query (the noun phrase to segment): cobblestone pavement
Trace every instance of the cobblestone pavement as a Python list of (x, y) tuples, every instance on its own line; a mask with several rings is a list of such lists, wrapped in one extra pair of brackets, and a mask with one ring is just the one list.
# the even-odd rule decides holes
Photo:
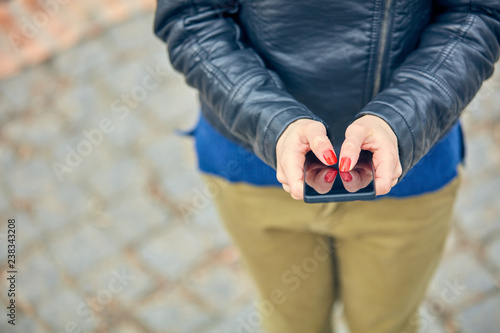
[(56, 53), (66, 50), (83, 38), (94, 37), (108, 27), (139, 13), (152, 11), (156, 6), (156, 0), (94, 0), (78, 1), (56, 0), (0, 0), (0, 79), (12, 76), (18, 73), (25, 67), (36, 65), (46, 60)]
[[(197, 106), (196, 95), (167, 64), (163, 45), (151, 35), (151, 14), (143, 14), (108, 31), (99, 38), (86, 41), (43, 64), (26, 70), (16, 77), (0, 82), (0, 247), (1, 291), (0, 332), (218, 332), (260, 332), (251, 328), (257, 319), (253, 311), (254, 293), (234, 247), (221, 225), (195, 167), (191, 140), (175, 135), (175, 129), (187, 129), (195, 123)], [(468, 145), (468, 155), (462, 188), (456, 208), (454, 229), (446, 248), (446, 252), (422, 308), (424, 332), (500, 333), (500, 112), (500, 74), (486, 84), (464, 115)], [(17, 227), (16, 326), (7, 325), (6, 308), (8, 303), (6, 278), (7, 218), (15, 218)]]

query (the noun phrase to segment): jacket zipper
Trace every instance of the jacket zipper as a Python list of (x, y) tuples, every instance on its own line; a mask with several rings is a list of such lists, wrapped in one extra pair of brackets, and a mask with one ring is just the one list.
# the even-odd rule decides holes
[(380, 91), (382, 75), (383, 63), (384, 55), (386, 51), (387, 44), (387, 40), (389, 29), (389, 24), (391, 8), (393, 0), (385, 0), (384, 13), (381, 30), (380, 40), (379, 45), (379, 49), (377, 61), (375, 69), (375, 75), (373, 89), (372, 93), (372, 97), (376, 96)]

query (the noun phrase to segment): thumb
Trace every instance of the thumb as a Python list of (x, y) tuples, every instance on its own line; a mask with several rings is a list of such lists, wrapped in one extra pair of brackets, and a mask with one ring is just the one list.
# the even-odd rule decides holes
[(318, 126), (310, 127), (304, 131), (305, 137), (308, 142), (311, 149), (316, 156), (323, 164), (330, 165), (337, 163), (337, 157), (333, 149), (332, 143), (329, 139), (326, 134), (326, 129), (323, 124), (319, 123), (318, 122)]
[(339, 171), (344, 172), (350, 171), (357, 163), (362, 146), (367, 136), (362, 126), (352, 126), (352, 125), (347, 128), (346, 132), (345, 139), (341, 147), (340, 156)]

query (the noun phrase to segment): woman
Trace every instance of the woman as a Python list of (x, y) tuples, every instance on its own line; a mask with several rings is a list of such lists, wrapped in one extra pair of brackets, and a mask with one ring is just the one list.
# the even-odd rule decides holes
[[(200, 93), (202, 116), (194, 133), (200, 168), (207, 175), (206, 180), (220, 185), (223, 190), (215, 199), (222, 218), (238, 247), (258, 289), (260, 298), (258, 324), (261, 320), (267, 332), (329, 332), (332, 303), (336, 297), (341, 297), (351, 332), (416, 332), (418, 328), (417, 310), (439, 259), (447, 233), (458, 183), (457, 168), (463, 158), (463, 141), (458, 120), (460, 113), (492, 72), (499, 55), (500, 25), (500, 2), (496, 0), (439, 0), (435, 1), (401, 0), (370, 1), (282, 0), (159, 0), (154, 32), (167, 43), (171, 62)], [(374, 201), (307, 205), (302, 202), (304, 155), (311, 150), (321, 162), (331, 165), (339, 161), (340, 172), (348, 172), (356, 163), (361, 149), (372, 150), (378, 199)], [(340, 156), (336, 156), (326, 131), (341, 147)], [(330, 239), (335, 241), (334, 249), (326, 245)]]

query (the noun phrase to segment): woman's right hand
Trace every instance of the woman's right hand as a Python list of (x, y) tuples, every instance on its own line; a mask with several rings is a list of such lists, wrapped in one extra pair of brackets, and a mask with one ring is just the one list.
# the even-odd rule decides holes
[(334, 165), (337, 161), (337, 157), (334, 152), (333, 147), (326, 134), (326, 127), (320, 122), (308, 119), (299, 119), (288, 126), (278, 140), (276, 148), (277, 162), (277, 178), (287, 192), (291, 194), (292, 198), (299, 200), (303, 199), (303, 172), (305, 156), (311, 149), (318, 159), (326, 165)]

